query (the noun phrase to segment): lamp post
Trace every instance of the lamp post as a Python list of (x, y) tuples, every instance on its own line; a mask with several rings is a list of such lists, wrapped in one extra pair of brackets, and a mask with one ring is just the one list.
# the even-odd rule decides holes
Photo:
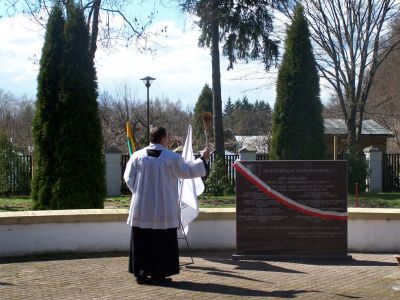
[(146, 77), (139, 79), (142, 80), (145, 85), (147, 89), (147, 141), (149, 145), (150, 143), (150, 137), (149, 112), (149, 88), (154, 80), (156, 80), (156, 79), (149, 76), (146, 76)]

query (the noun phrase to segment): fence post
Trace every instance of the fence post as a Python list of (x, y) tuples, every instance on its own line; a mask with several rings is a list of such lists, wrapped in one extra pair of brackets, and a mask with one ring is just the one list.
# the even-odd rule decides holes
[(370, 174), (367, 179), (367, 192), (382, 192), (382, 151), (374, 146), (370, 146), (363, 150), (365, 154), (368, 167)]
[(257, 150), (256, 149), (249, 146), (245, 147), (244, 147), (239, 150), (239, 159), (242, 160), (256, 160), (256, 154)]
[(121, 168), (120, 164), (121, 160), (121, 154), (120, 150), (114, 147), (109, 147), (105, 152), (105, 166), (106, 188), (106, 192), (107, 196), (120, 196), (121, 192), (121, 185), (120, 178)]

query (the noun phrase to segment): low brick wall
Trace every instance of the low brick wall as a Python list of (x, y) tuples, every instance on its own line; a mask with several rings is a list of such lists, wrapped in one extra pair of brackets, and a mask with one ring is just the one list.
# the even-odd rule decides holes
[[(126, 224), (128, 212), (126, 209), (95, 209), (91, 210), (30, 211), (22, 212), (0, 212), (0, 257), (56, 252), (84, 252), (107, 251), (127, 251), (129, 247), (130, 229)], [(381, 209), (349, 208), (348, 243), (349, 251), (370, 252), (398, 252), (400, 248), (400, 209)], [(191, 249), (229, 249), (234, 250), (236, 246), (236, 230), (235, 209), (231, 208), (209, 209), (201, 209), (198, 218), (190, 225), (188, 238)], [(186, 249), (186, 242), (181, 238), (179, 242), (182, 249)]]

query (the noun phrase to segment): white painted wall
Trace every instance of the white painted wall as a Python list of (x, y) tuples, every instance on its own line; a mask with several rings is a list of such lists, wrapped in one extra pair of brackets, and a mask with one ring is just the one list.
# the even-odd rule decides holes
[[(189, 225), (189, 230), (187, 236), (189, 244), (192, 249), (205, 249), (209, 250), (224, 249), (236, 249), (236, 220), (232, 219), (233, 220), (202, 220), (196, 221)], [(186, 249), (186, 245), (184, 240), (180, 240), (179, 244), (181, 249)]]
[(106, 190), (107, 196), (121, 196), (121, 153), (105, 153), (104, 157), (105, 163)]
[(249, 151), (245, 150), (243, 151), (239, 150), (239, 160), (256, 160), (256, 151)]
[(92, 222), (88, 223), (53, 223), (20, 225), (0, 225), (0, 256), (12, 256), (43, 253), (50, 252), (85, 252), (108, 251), (116, 251), (129, 249), (129, 242), (130, 234), (129, 227), (124, 222)]
[[(110, 251), (122, 251), (129, 250), (130, 232), (130, 227), (124, 222), (89, 222), (85, 223), (53, 223), (18, 225), (0, 225), (0, 257), (13, 256), (54, 252), (87, 252)], [(235, 237), (236, 227), (235, 220), (222, 220), (216, 221), (210, 220), (204, 221), (200, 220), (195, 222), (190, 225), (188, 235), (188, 241), (191, 249), (235, 249), (236, 245)], [(179, 245), (181, 249), (187, 249), (185, 240), (179, 240)]]
[(368, 166), (370, 173), (367, 179), (367, 192), (382, 192), (382, 153), (377, 147), (371, 146), (364, 149), (365, 156)]
[[(129, 249), (130, 229), (124, 221), (94, 222), (54, 223), (30, 224), (25, 225), (7, 224), (0, 225), (0, 257), (55, 252), (86, 252), (109, 251), (124, 251)], [(349, 252), (381, 252), (400, 253), (400, 219), (385, 220), (381, 219), (361, 219), (348, 219), (348, 244)], [(234, 251), (236, 247), (236, 220), (232, 218), (201, 219), (194, 221), (189, 228), (188, 239), (191, 249), (195, 250), (200, 249), (210, 250), (221, 249), (229, 249)], [(185, 240), (179, 240), (180, 249), (186, 249)]]
[(400, 220), (349, 220), (348, 227), (348, 247), (349, 251), (362, 252), (385, 252), (400, 253)]

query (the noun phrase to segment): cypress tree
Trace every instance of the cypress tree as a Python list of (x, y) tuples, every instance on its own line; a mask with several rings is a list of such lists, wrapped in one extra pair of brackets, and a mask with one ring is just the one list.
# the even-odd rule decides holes
[[(197, 101), (195, 105), (194, 111), (193, 122), (193, 127), (194, 139), (199, 147), (204, 147), (205, 143), (205, 136), (203, 123), (201, 115), (202, 112), (209, 112), (213, 113), (213, 100), (212, 91), (208, 84), (205, 84)], [(214, 134), (213, 133), (213, 126), (210, 126), (208, 134), (209, 142), (212, 142)]]
[(53, 197), (53, 188), (56, 177), (55, 172), (58, 168), (58, 164), (55, 155), (55, 144), (59, 134), (58, 96), (60, 89), (60, 63), (62, 58), (64, 45), (64, 20), (62, 8), (57, 5), (51, 11), (47, 25), (44, 45), (42, 51), (40, 62), (40, 69), (38, 77), (38, 84), (36, 106), (35, 114), (33, 122), (34, 167), (32, 183), (32, 196), (34, 205), (34, 209), (51, 209), (56, 207)]
[(312, 50), (308, 25), (303, 13), (303, 6), (297, 5), (295, 9), (293, 20), (287, 31), (287, 37), (285, 43), (285, 49), (282, 64), (279, 70), (277, 84), (277, 96), (273, 114), (272, 137), (270, 153), (271, 159), (280, 160), (294, 160), (323, 159), (325, 151), (324, 132), (322, 113), (322, 105), (320, 99), (319, 77), (315, 60)]
[(60, 97), (60, 132), (57, 142), (56, 153), (59, 164), (57, 171), (57, 180), (55, 184), (55, 198), (58, 209), (85, 208), (102, 208), (105, 192), (104, 166), (102, 159), (102, 138), (97, 99), (97, 83), (94, 63), (89, 51), (89, 35), (82, 8), (70, 3), (67, 7), (67, 20), (64, 28), (65, 46), (62, 62), (62, 72)]

